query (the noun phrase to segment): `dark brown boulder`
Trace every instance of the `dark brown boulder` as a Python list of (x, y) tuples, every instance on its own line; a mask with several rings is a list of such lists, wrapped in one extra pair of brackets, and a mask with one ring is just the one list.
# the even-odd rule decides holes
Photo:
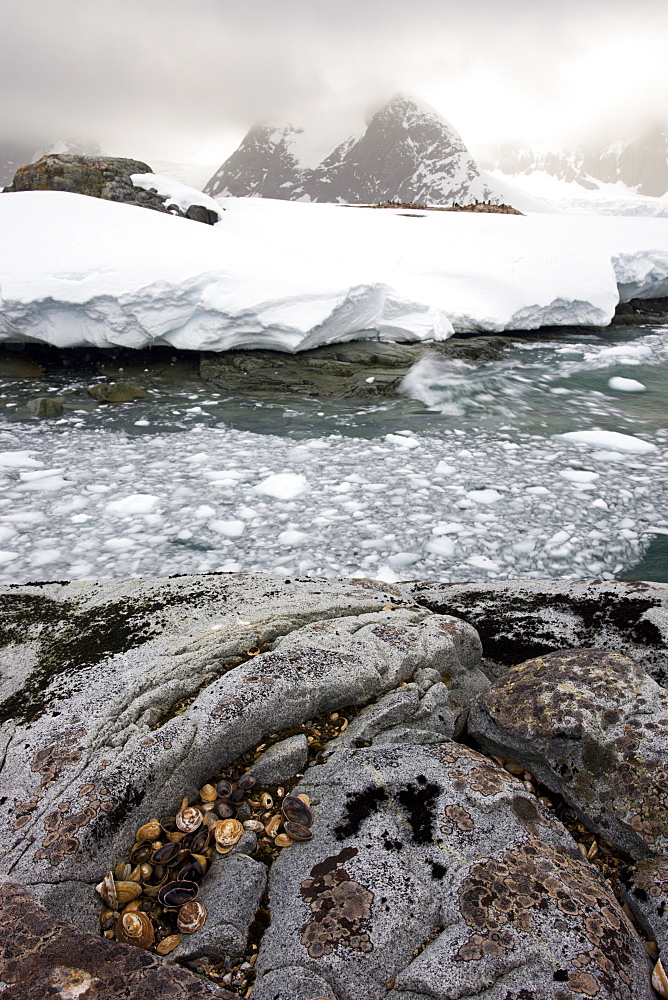
[(114, 157), (65, 154), (47, 154), (35, 162), (19, 168), (6, 192), (19, 192), (43, 190), (61, 191), (132, 204), (175, 215), (212, 225), (219, 221), (218, 215), (202, 205), (191, 205), (185, 213), (173, 205), (167, 205), (164, 198), (154, 191), (148, 191), (134, 185), (130, 175), (152, 173), (151, 167), (143, 161)]
[(166, 996), (172, 1000), (228, 1000), (233, 994), (206, 981), (183, 968), (165, 963), (162, 959), (145, 951), (81, 931), (73, 925), (58, 919), (38, 904), (28, 891), (17, 883), (7, 882), (0, 886), (0, 922), (5, 930), (0, 939), (0, 980), (4, 986), (3, 997), (11, 1000), (50, 1000), (54, 997), (85, 997), (91, 1000), (163, 1000)]

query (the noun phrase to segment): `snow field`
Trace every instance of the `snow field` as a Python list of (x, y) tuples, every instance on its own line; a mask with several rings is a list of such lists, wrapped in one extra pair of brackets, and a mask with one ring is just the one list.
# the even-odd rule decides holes
[(651, 440), (599, 430), (542, 438), (516, 431), (491, 435), (452, 430), (441, 436), (419, 437), (409, 431), (370, 441), (336, 436), (299, 441), (221, 428), (194, 427), (190, 432), (134, 437), (117, 432), (16, 425), (0, 433), (0, 582), (155, 575), (217, 571), (260, 571), (319, 576), (366, 576), (390, 582), (410, 578), (456, 581), (513, 578), (611, 577), (638, 561), (653, 532), (667, 533), (668, 432), (659, 430)]
[[(6, 194), (0, 201), (0, 341), (38, 340), (60, 347), (84, 345), (140, 347), (158, 343), (186, 349), (272, 348), (289, 351), (365, 337), (399, 340), (446, 339), (455, 329), (494, 332), (563, 324), (606, 325), (620, 298), (668, 295), (668, 230), (663, 219), (535, 214), (530, 216), (389, 210), (254, 199), (222, 199), (222, 220), (214, 227), (128, 205), (61, 192), (37, 191)], [(177, 201), (181, 195), (165, 181)]]

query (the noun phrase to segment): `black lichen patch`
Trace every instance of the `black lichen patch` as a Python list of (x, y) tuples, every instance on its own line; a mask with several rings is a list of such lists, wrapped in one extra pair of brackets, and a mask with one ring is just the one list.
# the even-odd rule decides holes
[(312, 877), (319, 878), (336, 870), (338, 866), (343, 864), (358, 854), (358, 848), (349, 847), (344, 849), (336, 855), (331, 856), (327, 858), (322, 862), (318, 863), (312, 868), (310, 873)]
[(432, 874), (432, 878), (437, 881), (441, 881), (447, 873), (447, 868), (441, 864), (430, 859), (429, 863), (431, 868)]
[(369, 786), (361, 792), (351, 793), (347, 796), (345, 811), (345, 821), (334, 828), (334, 834), (337, 840), (343, 840), (358, 833), (364, 820), (378, 812), (382, 805), (388, 801), (388, 794), (384, 788)]
[(438, 785), (426, 781), (422, 783), (411, 784), (397, 792), (397, 799), (406, 812), (412, 831), (414, 842), (418, 844), (430, 843), (432, 839), (434, 824), (436, 817), (436, 802), (440, 793)]
[(575, 630), (571, 644), (584, 647), (604, 644), (603, 633), (610, 631), (624, 636), (626, 642), (642, 646), (662, 646), (662, 636), (657, 626), (641, 616), (647, 611), (660, 605), (656, 599), (620, 595), (613, 590), (590, 597), (570, 596), (565, 594), (527, 595), (473, 591), (447, 598), (447, 591), (444, 587), (437, 600), (416, 588), (414, 596), (418, 603), (436, 614), (452, 615), (470, 623), (480, 634), (486, 657), (506, 665), (510, 665), (563, 648), (563, 636), (550, 627), (545, 615), (552, 611), (567, 615)]

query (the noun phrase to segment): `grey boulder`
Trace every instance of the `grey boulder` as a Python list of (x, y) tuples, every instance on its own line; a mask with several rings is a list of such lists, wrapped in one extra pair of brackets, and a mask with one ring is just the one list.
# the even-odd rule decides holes
[(278, 785), (303, 772), (308, 760), (309, 752), (309, 745), (305, 734), (297, 734), (275, 744), (264, 752), (247, 772), (262, 784)]
[(292, 1000), (295, 988), (315, 977), (321, 996), (347, 1000), (417, 1000), (426, 996), (439, 1000), (481, 995), (487, 1000), (562, 1000), (580, 995), (621, 1000), (650, 1000), (650, 966), (644, 947), (608, 885), (577, 853), (567, 831), (513, 776), (477, 752), (452, 741), (433, 746), (385, 746), (350, 749), (311, 769), (298, 789), (310, 795), (315, 815), (312, 838), (284, 850), (272, 866), (269, 881), (270, 924), (265, 932), (256, 964), (258, 979), (255, 995), (264, 1000)]
[(27, 409), (30, 414), (42, 418), (49, 418), (61, 416), (63, 412), (63, 404), (57, 397), (37, 397), (27, 402)]
[(264, 865), (243, 854), (231, 855), (215, 860), (198, 894), (198, 901), (206, 907), (207, 919), (203, 927), (193, 935), (182, 935), (181, 942), (171, 954), (172, 959), (190, 960), (205, 955), (215, 961), (221, 961), (228, 956), (240, 956), (244, 954), (249, 928), (260, 905), (267, 884), (267, 869)]
[(668, 817), (665, 812), (668, 792), (668, 693), (628, 657), (606, 650), (566, 650), (530, 660), (513, 668), (478, 698), (470, 712), (468, 730), (486, 750), (520, 762), (543, 783), (559, 794), (579, 813), (584, 823), (636, 859), (665, 851), (668, 846)]
[(74, 1000), (79, 997), (94, 1000), (165, 1000), (233, 1000), (234, 995), (177, 966), (165, 964), (159, 957), (140, 949), (81, 932), (76, 926), (58, 918), (38, 904), (25, 888), (13, 882), (6, 882), (0, 886), (0, 920), (3, 930), (0, 940), (0, 982), (3, 996), (10, 1000)]
[[(0, 869), (42, 893), (42, 886), (69, 883), (68, 911), (86, 929), (95, 930), (88, 907), (94, 884), (129, 851), (137, 828), (152, 817), (171, 814), (181, 800), (272, 732), (291, 729), (322, 712), (365, 703), (408, 679), (418, 667), (427, 665), (454, 676), (476, 666), (477, 635), (466, 625), (418, 609), (376, 610), (390, 605), (395, 595), (371, 581), (296, 581), (288, 585), (271, 577), (211, 577), (6, 588), (3, 597), (6, 623), (0, 655), (3, 671), (4, 714), (2, 776), (5, 798), (0, 803)], [(64, 898), (54, 891), (49, 900), (57, 913)], [(249, 659), (247, 652), (261, 646), (267, 651)], [(186, 699), (185, 710), (171, 711)]]

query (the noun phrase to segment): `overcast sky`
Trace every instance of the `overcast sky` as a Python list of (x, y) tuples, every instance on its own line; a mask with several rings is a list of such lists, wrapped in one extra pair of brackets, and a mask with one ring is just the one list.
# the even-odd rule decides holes
[(397, 90), (409, 91), (428, 101), (458, 129), (474, 152), (495, 141), (516, 137), (532, 141), (575, 141), (590, 135), (634, 134), (652, 120), (668, 120), (668, 0), (339, 0), (12, 0), (0, 0), (0, 126), (3, 138), (42, 145), (55, 138), (94, 139), (110, 154), (189, 162), (221, 162), (255, 120), (313, 122), (335, 142)]

